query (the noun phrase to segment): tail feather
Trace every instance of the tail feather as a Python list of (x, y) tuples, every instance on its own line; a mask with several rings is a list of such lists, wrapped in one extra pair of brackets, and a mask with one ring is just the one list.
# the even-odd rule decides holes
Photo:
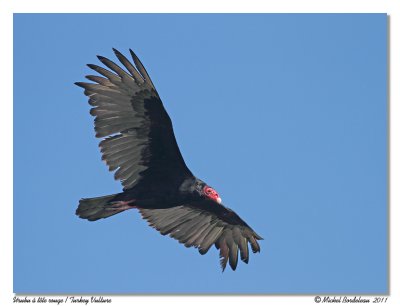
[(86, 219), (90, 221), (94, 221), (114, 215), (134, 207), (129, 205), (130, 202), (120, 201), (113, 201), (117, 194), (116, 194), (93, 198), (84, 198), (79, 201), (79, 205), (76, 211), (76, 215), (77, 215), (81, 218)]

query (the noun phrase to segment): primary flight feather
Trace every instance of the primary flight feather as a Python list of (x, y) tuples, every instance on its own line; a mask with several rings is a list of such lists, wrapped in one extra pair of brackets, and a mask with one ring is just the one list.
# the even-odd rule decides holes
[(100, 75), (89, 75), (85, 77), (94, 83), (80, 82), (74, 83), (84, 89), (84, 94), (89, 97), (89, 104), (94, 107), (89, 112), (95, 117), (94, 124), (97, 138), (103, 138), (99, 145), (103, 159), (111, 171), (115, 171), (114, 177), (122, 182), (124, 192), (95, 198), (85, 198), (80, 200), (76, 213), (81, 218), (93, 221), (108, 217), (132, 208), (137, 209), (148, 223), (163, 235), (168, 235), (188, 247), (196, 247), (203, 256), (214, 245), (220, 252), (220, 263), (223, 271), (228, 263), (233, 270), (237, 268), (238, 254), (243, 262), (248, 263), (249, 257), (248, 244), (253, 253), (260, 252), (260, 247), (257, 241), (263, 239), (252, 229), (233, 211), (223, 205), (218, 193), (204, 182), (193, 175), (186, 165), (178, 147), (173, 130), (172, 123), (146, 70), (134, 52), (130, 50), (133, 64), (117, 50), (113, 49), (124, 69), (112, 61), (102, 56), (97, 57), (108, 69), (92, 64), (87, 65)]

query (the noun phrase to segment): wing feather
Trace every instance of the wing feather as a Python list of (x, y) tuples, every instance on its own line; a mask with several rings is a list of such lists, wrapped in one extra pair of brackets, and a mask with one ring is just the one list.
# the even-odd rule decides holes
[(129, 61), (126, 57), (117, 50), (113, 48), (113, 50), (116, 55), (120, 61), (127, 69), (132, 75), (136, 82), (139, 84), (143, 83), (144, 81), (136, 69)]
[(217, 226), (215, 224), (215, 226), (211, 228), (211, 229), (204, 238), (199, 248), (199, 251), (201, 255), (206, 254), (211, 247), (216, 241), (217, 239), (221, 234), (223, 230), (223, 227)]
[(115, 74), (111, 72), (104, 68), (97, 65), (91, 64), (86, 65), (93, 70), (97, 72), (107, 78), (110, 82), (114, 84), (114, 85), (121, 86), (121, 79)]
[(238, 258), (238, 245), (234, 242), (231, 231), (229, 231), (230, 234), (227, 239), (227, 244), (229, 247), (229, 263), (232, 269), (232, 270), (236, 270)]
[(109, 171), (116, 171), (114, 177), (120, 180), (125, 190), (131, 189), (139, 184), (143, 187), (142, 191), (146, 186), (150, 192), (158, 182), (166, 190), (179, 186), (183, 180), (192, 175), (185, 163), (178, 147), (174, 134), (171, 121), (145, 68), (136, 55), (130, 50), (134, 65), (118, 51), (114, 49), (115, 55), (122, 64), (122, 67), (106, 57), (98, 56), (98, 58), (106, 68), (92, 64), (88, 64), (89, 68), (100, 74), (101, 76), (91, 75), (85, 76), (88, 80), (94, 82), (77, 82), (76, 84), (84, 89), (84, 94), (89, 97), (89, 104), (94, 107), (90, 110), (91, 115), (95, 116), (94, 124), (97, 138), (104, 138), (99, 144), (103, 159), (109, 167)]
[(135, 64), (137, 67), (139, 71), (146, 81), (148, 81), (152, 88), (155, 88), (153, 83), (145, 68), (138, 57), (136, 55), (130, 48), (129, 50), (130, 52)]
[(225, 270), (227, 262), (229, 258), (229, 248), (226, 242), (225, 236), (222, 236), (217, 245), (217, 249), (218, 247), (220, 251), (220, 264), (223, 272)]
[(91, 75), (86, 75), (88, 76), (84, 76), (89, 80), (92, 81), (104, 86), (112, 87), (115, 85), (107, 79), (99, 76)]
[(206, 223), (204, 223), (200, 229), (198, 231), (194, 232), (193, 232), (187, 237), (183, 239), (182, 240), (182, 244), (183, 242), (186, 247), (196, 246), (194, 247), (199, 246), (198, 239), (199, 239), (203, 240), (205, 236), (211, 231), (214, 229), (215, 225)]
[(209, 218), (196, 218), (202, 213), (200, 212), (199, 212), (195, 215), (191, 215), (192, 219), (181, 226), (175, 231), (171, 233), (171, 237), (172, 236), (178, 240), (182, 240), (186, 238), (191, 236), (191, 234), (198, 231), (202, 226), (210, 221), (206, 220)]
[[(257, 240), (263, 239), (258, 235), (242, 220), (231, 210), (214, 202), (206, 200), (198, 202), (161, 209), (155, 208), (139, 208), (139, 211), (144, 219), (148, 221), (149, 225), (153, 227), (163, 235), (168, 235), (188, 247), (194, 247), (198, 249), (200, 254), (206, 254), (212, 245), (215, 245), (220, 252), (220, 261), (221, 267), (224, 271), (228, 262), (233, 271), (236, 269), (238, 261), (239, 251), (241, 260), (248, 263), (248, 243), (253, 244), (252, 248), (258, 252), (260, 251)], [(255, 248), (254, 240), (257, 244), (258, 248)]]

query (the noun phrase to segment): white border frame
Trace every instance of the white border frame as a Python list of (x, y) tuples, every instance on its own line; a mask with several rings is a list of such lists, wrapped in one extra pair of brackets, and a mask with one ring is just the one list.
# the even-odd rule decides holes
[[(390, 84), (389, 88), (390, 106), (390, 169), (389, 174), (391, 187), (389, 196), (390, 202), (390, 295), (386, 304), (395, 305), (400, 303), (399, 262), (396, 258), (400, 258), (398, 233), (399, 229), (399, 188), (400, 184), (399, 173), (400, 140), (399, 133), (399, 104), (400, 76), (399, 62), (400, 52), (400, 2), (396, 0), (301, 0), (281, 0), (277, 1), (255, 0), (233, 0), (229, 1), (217, 0), (190, 1), (186, 0), (143, 0), (139, 1), (125, 0), (102, 1), (44, 0), (0, 0), (0, 35), (2, 43), (0, 49), (0, 91), (1, 111), (0, 130), (7, 133), (2, 137), (0, 183), (2, 194), (0, 221), (1, 248), (0, 255), (0, 305), (11, 305), (13, 300), (13, 217), (12, 213), (13, 193), (13, 75), (13, 13), (118, 13), (122, 12), (141, 13), (302, 13), (387, 13), (390, 17), (390, 55), (389, 62)], [(113, 305), (151, 305), (156, 304), (167, 305), (208, 304), (212, 303), (235, 305), (247, 304), (264, 306), (268, 304), (277, 305), (315, 305), (314, 296), (290, 296), (286, 295), (242, 296), (122, 296), (111, 296)], [(110, 305), (105, 303), (97, 303), (91, 305)]]

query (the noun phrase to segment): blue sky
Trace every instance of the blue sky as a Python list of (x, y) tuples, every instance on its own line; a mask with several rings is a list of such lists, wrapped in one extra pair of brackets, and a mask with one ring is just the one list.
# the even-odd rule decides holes
[[(184, 15), (170, 14), (28, 15), (16, 14), (14, 18), (14, 292), (21, 293), (260, 293), (273, 294), (355, 293), (381, 294), (387, 292), (387, 66), (386, 14), (284, 14)], [(262, 236), (261, 253), (251, 256), (249, 264), (239, 263), (238, 270), (221, 272), (215, 247), (203, 256), (156, 232), (134, 210), (100, 221), (90, 223), (73, 215), (79, 199), (120, 192), (121, 187), (101, 160), (86, 97), (73, 83), (91, 73), (86, 63), (99, 63), (95, 55), (99, 54), (113, 59), (112, 46), (127, 54), (130, 47), (138, 54), (151, 76), (172, 119), (177, 140), (186, 162), (194, 174), (213, 186), (220, 194), (226, 205), (233, 209)]]

